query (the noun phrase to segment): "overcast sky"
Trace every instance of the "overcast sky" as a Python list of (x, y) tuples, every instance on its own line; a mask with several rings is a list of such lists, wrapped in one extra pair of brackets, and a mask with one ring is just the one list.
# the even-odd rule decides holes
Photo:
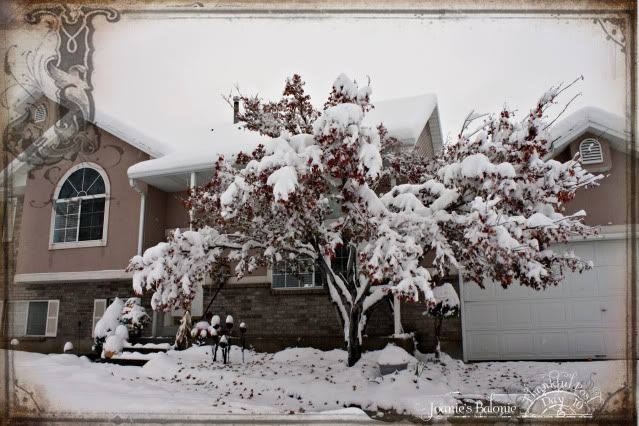
[(342, 72), (361, 82), (370, 76), (375, 100), (429, 93), (437, 94), (444, 137), (456, 133), (470, 109), (497, 112), (505, 103), (526, 112), (549, 86), (583, 75), (585, 79), (576, 88), (584, 94), (567, 112), (592, 105), (623, 115), (625, 111), (625, 60), (617, 45), (607, 40), (601, 28), (590, 19), (522, 18), (444, 18), (436, 19), (407, 17), (369, 18), (332, 17), (320, 19), (237, 18), (233, 19), (215, 17), (166, 19), (161, 17), (138, 19), (125, 15), (118, 23), (97, 22), (93, 79), (97, 107), (145, 133), (163, 140), (179, 140), (196, 128), (200, 131), (230, 122), (233, 113), (220, 95), (231, 90), (236, 82), (245, 94), (259, 93), (272, 100), (280, 95), (286, 77), (295, 73), (301, 74), (317, 107), (324, 102), (334, 78)]

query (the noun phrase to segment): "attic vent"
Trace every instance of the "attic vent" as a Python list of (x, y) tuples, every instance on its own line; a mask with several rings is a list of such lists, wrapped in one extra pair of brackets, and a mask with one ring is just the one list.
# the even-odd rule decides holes
[(581, 159), (582, 164), (597, 164), (603, 162), (603, 157), (602, 148), (600, 142), (594, 139), (586, 139), (580, 143), (579, 148)]
[(41, 104), (35, 109), (34, 114), (34, 121), (35, 123), (39, 123), (45, 121), (47, 113), (47, 109), (45, 104)]

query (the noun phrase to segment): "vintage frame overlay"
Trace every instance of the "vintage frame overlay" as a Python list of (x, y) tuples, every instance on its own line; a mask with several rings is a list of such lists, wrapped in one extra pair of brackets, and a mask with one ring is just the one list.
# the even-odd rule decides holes
[[(9, 210), (7, 200), (11, 199), (11, 179), (7, 172), (13, 161), (27, 163), (33, 171), (41, 170), (46, 179), (59, 168), (55, 165), (62, 160), (88, 159), (102, 146), (99, 136), (91, 124), (95, 117), (95, 105), (92, 86), (94, 19), (101, 15), (109, 23), (117, 23), (124, 15), (140, 19), (168, 19), (175, 16), (216, 18), (241, 17), (263, 18), (286, 17), (291, 19), (318, 18), (324, 16), (397, 18), (406, 17), (441, 18), (498, 17), (503, 18), (527, 16), (589, 19), (601, 29), (602, 36), (616, 45), (625, 56), (627, 85), (627, 121), (631, 136), (628, 159), (627, 194), (631, 201), (627, 207), (628, 237), (626, 381), (631, 385), (620, 390), (618, 395), (624, 406), (622, 417), (608, 420), (636, 420), (637, 346), (637, 225), (639, 221), (636, 184), (637, 180), (636, 65), (636, 3), (632, 1), (615, 1), (607, 3), (586, 0), (578, 11), (571, 1), (544, 2), (525, 1), (518, 3), (501, 0), (492, 3), (487, 7), (465, 1), (452, 5), (440, 0), (424, 4), (417, 1), (405, 1), (394, 3), (354, 1), (346, 6), (335, 1), (280, 3), (262, 3), (251, 1), (241, 4), (218, 2), (181, 2), (161, 3), (109, 2), (85, 4), (81, 2), (57, 3), (18, 2), (6, 7), (3, 22), (6, 31), (22, 26), (46, 24), (49, 30), (45, 36), (50, 41), (40, 46), (56, 45), (54, 49), (44, 47), (22, 52), (19, 46), (10, 46), (4, 59), (5, 78), (0, 89), (0, 108), (5, 110), (3, 125), (2, 187), (0, 199), (4, 222), (1, 229), (8, 230)], [(54, 125), (54, 134), (46, 133), (33, 122), (33, 106), (43, 95), (55, 100), (63, 109), (60, 120)], [(108, 418), (67, 416), (50, 418), (44, 409), (36, 416), (7, 409), (3, 415), (4, 422), (54, 421), (58, 422), (127, 421), (116, 416)], [(8, 351), (4, 351), (4, 401), (9, 401), (13, 386), (11, 362)], [(16, 84), (31, 94), (19, 105), (12, 104), (7, 93)], [(14, 259), (12, 242), (3, 244), (2, 263), (10, 266)], [(8, 287), (12, 281), (10, 268), (4, 267), (3, 292), (8, 296)], [(150, 415), (135, 422), (158, 421), (157, 416)], [(36, 204), (48, 205), (52, 200), (36, 200)], [(2, 344), (8, 348), (8, 339), (3, 332)], [(192, 422), (201, 423), (201, 419), (193, 418)], [(243, 422), (240, 416), (231, 420)]]

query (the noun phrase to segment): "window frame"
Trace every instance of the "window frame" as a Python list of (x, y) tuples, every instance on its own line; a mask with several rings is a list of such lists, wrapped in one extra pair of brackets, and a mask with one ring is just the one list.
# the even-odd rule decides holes
[[(59, 299), (35, 299), (31, 300), (8, 300), (3, 303), (3, 308), (6, 308), (6, 326), (2, 328), (6, 331), (7, 337), (34, 337), (38, 338), (49, 337), (57, 337), (57, 332), (59, 320), (59, 309), (60, 303)], [(47, 312), (45, 318), (44, 334), (27, 334), (29, 318), (30, 303), (42, 303), (47, 302)], [(13, 329), (14, 325), (13, 320), (10, 316), (13, 312), (11, 308), (11, 304), (26, 304), (25, 317), (23, 329), (19, 334), (14, 334)], [(55, 320), (54, 330), (49, 330), (49, 320)], [(55, 311), (55, 315), (51, 315), (53, 308)]]
[[(277, 272), (277, 262), (273, 264), (269, 271), (269, 274), (271, 278), (271, 288), (276, 291), (281, 290), (304, 290), (319, 289), (324, 287), (322, 280), (321, 279), (318, 285), (316, 278), (316, 267), (315, 263), (312, 258), (307, 258), (302, 260), (311, 262), (311, 269), (307, 273), (311, 273), (311, 281), (312, 285), (308, 286), (286, 286), (286, 277), (290, 275), (291, 276), (299, 281), (299, 280), (294, 273), (290, 273), (285, 269), (284, 273)], [(275, 287), (274, 284), (275, 280), (275, 276), (284, 276), (284, 286), (280, 287)], [(287, 262), (283, 262), (285, 266)]]
[[(59, 180), (56, 186), (54, 193), (50, 227), (49, 246), (49, 250), (60, 249), (107, 246), (107, 242), (109, 218), (110, 196), (110, 183), (107, 175), (104, 169), (96, 163), (84, 162), (71, 167)], [(105, 188), (105, 195), (95, 195), (69, 198), (64, 200), (75, 201), (101, 198), (105, 198), (104, 211), (104, 217), (102, 229), (102, 238), (97, 240), (74, 241), (68, 242), (54, 242), (56, 208), (59, 194), (65, 182), (74, 172), (84, 168), (90, 168), (98, 172), (103, 180)], [(79, 227), (80, 212), (78, 214), (78, 225)]]
[[(578, 150), (580, 156), (580, 160), (581, 164), (586, 166), (593, 165), (604, 164), (604, 152), (602, 143), (598, 140), (594, 138), (586, 138), (579, 143)], [(595, 160), (585, 160), (582, 151), (582, 146), (586, 143), (592, 143), (592, 145), (598, 144), (600, 157)]]

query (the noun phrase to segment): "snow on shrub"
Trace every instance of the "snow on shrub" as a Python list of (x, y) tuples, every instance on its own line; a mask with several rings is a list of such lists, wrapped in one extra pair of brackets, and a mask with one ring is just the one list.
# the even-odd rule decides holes
[(104, 358), (110, 358), (114, 355), (119, 353), (123, 351), (124, 345), (124, 339), (118, 335), (114, 334), (107, 337), (103, 347)]
[(217, 334), (216, 330), (206, 321), (200, 321), (195, 324), (191, 330), (191, 336), (197, 346), (205, 345), (207, 337), (211, 337)]
[(397, 346), (393, 344), (388, 344), (384, 349), (380, 351), (377, 361), (379, 365), (399, 365), (408, 363), (414, 358), (402, 348)]
[(137, 297), (131, 297), (125, 303), (122, 311), (121, 322), (133, 330), (139, 331), (149, 324), (150, 318), (146, 312), (144, 307), (141, 306), (141, 299)]
[(114, 333), (116, 328), (120, 324), (120, 320), (122, 315), (122, 311), (124, 307), (124, 302), (119, 298), (117, 296), (105, 311), (101, 319), (96, 324), (94, 332), (96, 338), (105, 338)]
[(140, 304), (140, 298), (130, 298), (125, 302), (117, 296), (107, 308), (102, 317), (96, 324), (94, 331), (95, 340), (93, 350), (98, 353), (105, 353), (114, 351), (107, 351), (104, 346), (109, 337), (114, 336), (118, 337), (121, 342), (117, 343), (115, 339), (111, 339), (111, 349), (117, 348), (124, 345), (129, 339), (129, 330), (136, 331), (140, 331), (143, 327), (147, 325), (150, 319), (145, 310)]
[(122, 339), (122, 340), (127, 341), (129, 338), (128, 329), (126, 325), (121, 324), (117, 326), (114, 334)]
[(69, 341), (65, 343), (63, 350), (63, 352), (69, 352), (73, 350), (74, 348), (73, 343)]

